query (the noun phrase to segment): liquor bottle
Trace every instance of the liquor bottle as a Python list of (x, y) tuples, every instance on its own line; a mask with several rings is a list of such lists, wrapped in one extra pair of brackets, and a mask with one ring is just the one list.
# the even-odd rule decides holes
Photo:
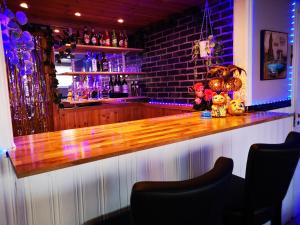
[(104, 43), (103, 36), (103, 35), (100, 31), (98, 34), (98, 44), (99, 46), (103, 46), (104, 45), (103, 41)]
[(120, 47), (124, 47), (124, 36), (122, 32), (120, 30), (119, 34), (119, 38), (118, 45)]
[(102, 71), (102, 66), (100, 56), (99, 54), (96, 55), (97, 63), (97, 71), (100, 72)]
[(114, 85), (111, 74), (110, 76), (109, 83), (109, 93), (113, 93), (114, 91)]
[(92, 45), (97, 45), (98, 43), (98, 38), (96, 34), (95, 35), (95, 31), (93, 27), (92, 30), (90, 38), (91, 44)]
[(127, 48), (128, 48), (128, 37), (125, 31), (124, 32), (124, 47)]
[(89, 45), (90, 43), (90, 36), (88, 32), (88, 29), (85, 25), (83, 35), (83, 41), (85, 45)]
[(136, 91), (134, 81), (132, 81), (131, 84), (131, 96), (136, 96)]
[(123, 93), (128, 96), (128, 86), (125, 75), (122, 82), (122, 93)]
[(81, 39), (79, 30), (77, 30), (76, 37), (76, 43), (77, 45), (81, 45), (83, 42), (82, 41), (82, 37)]
[(104, 37), (105, 42), (105, 46), (111, 46), (111, 42), (109, 34), (109, 33), (106, 29)]
[(86, 71), (84, 72), (92, 72), (92, 62), (90, 54), (89, 53), (86, 57)]
[(101, 62), (102, 66), (102, 71), (104, 72), (108, 72), (109, 68), (108, 67), (108, 62), (106, 58), (104, 53), (102, 53), (102, 58)]
[(98, 68), (97, 67), (97, 60), (98, 62), (97, 57), (95, 54), (94, 57), (93, 55), (91, 60), (92, 66), (92, 72), (97, 72)]
[(112, 45), (111, 43), (112, 47), (117, 47), (118, 46), (118, 42), (117, 37), (114, 29), (112, 32), (111, 40), (112, 38), (111, 42), (112, 40)]
[(120, 92), (120, 86), (119, 77), (117, 77), (119, 78), (115, 77), (114, 88), (114, 93), (116, 94), (115, 97), (118, 97), (118, 95)]
[(139, 86), (138, 81), (135, 81), (135, 88), (136, 96), (141, 96), (141, 91)]

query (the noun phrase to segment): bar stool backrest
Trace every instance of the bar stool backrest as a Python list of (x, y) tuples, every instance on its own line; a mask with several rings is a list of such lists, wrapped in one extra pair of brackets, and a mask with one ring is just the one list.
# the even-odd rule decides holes
[(298, 162), (300, 151), (300, 133), (294, 132), (290, 132), (287, 137), (284, 143), (280, 144), (255, 144), (250, 147), (247, 164), (245, 182), (245, 202), (246, 206), (249, 210), (262, 209), (281, 204), (288, 190), (289, 185), (291, 181)]
[(222, 218), (222, 212), (224, 205), (224, 199), (226, 195), (226, 191), (231, 179), (233, 167), (233, 163), (232, 159), (221, 157), (216, 162), (213, 169), (201, 176), (190, 180), (169, 182), (138, 182), (133, 187), (131, 198), (131, 202), (132, 224), (137, 225), (195, 225), (215, 225), (219, 224)]

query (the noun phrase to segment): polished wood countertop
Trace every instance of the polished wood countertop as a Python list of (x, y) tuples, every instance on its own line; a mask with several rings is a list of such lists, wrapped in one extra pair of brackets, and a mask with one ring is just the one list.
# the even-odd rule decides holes
[(9, 151), (9, 155), (17, 176), (19, 178), (46, 172), (106, 158), (168, 144), (208, 135), (226, 131), (256, 124), (284, 118), (292, 115), (285, 113), (264, 112), (250, 113), (240, 116), (236, 116), (223, 118), (203, 119), (199, 118), (199, 112), (192, 112), (177, 115), (153, 118), (120, 123), (109, 124), (83, 128), (74, 129), (52, 132), (16, 137), (15, 139), (16, 149)]

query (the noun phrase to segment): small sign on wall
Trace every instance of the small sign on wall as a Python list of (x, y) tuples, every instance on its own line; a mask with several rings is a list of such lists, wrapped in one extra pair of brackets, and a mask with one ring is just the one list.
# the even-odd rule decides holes
[(274, 31), (266, 30), (261, 30), (261, 67), (260, 80), (264, 80), (285, 79), (287, 75), (288, 49), (288, 34), (283, 32)]

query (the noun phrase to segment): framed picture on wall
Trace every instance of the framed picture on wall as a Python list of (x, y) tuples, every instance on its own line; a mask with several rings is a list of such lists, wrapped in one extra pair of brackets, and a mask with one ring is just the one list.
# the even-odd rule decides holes
[(288, 34), (283, 32), (274, 31), (266, 30), (261, 30), (261, 67), (260, 80), (264, 80), (285, 79), (287, 75), (287, 71), (288, 41)]

